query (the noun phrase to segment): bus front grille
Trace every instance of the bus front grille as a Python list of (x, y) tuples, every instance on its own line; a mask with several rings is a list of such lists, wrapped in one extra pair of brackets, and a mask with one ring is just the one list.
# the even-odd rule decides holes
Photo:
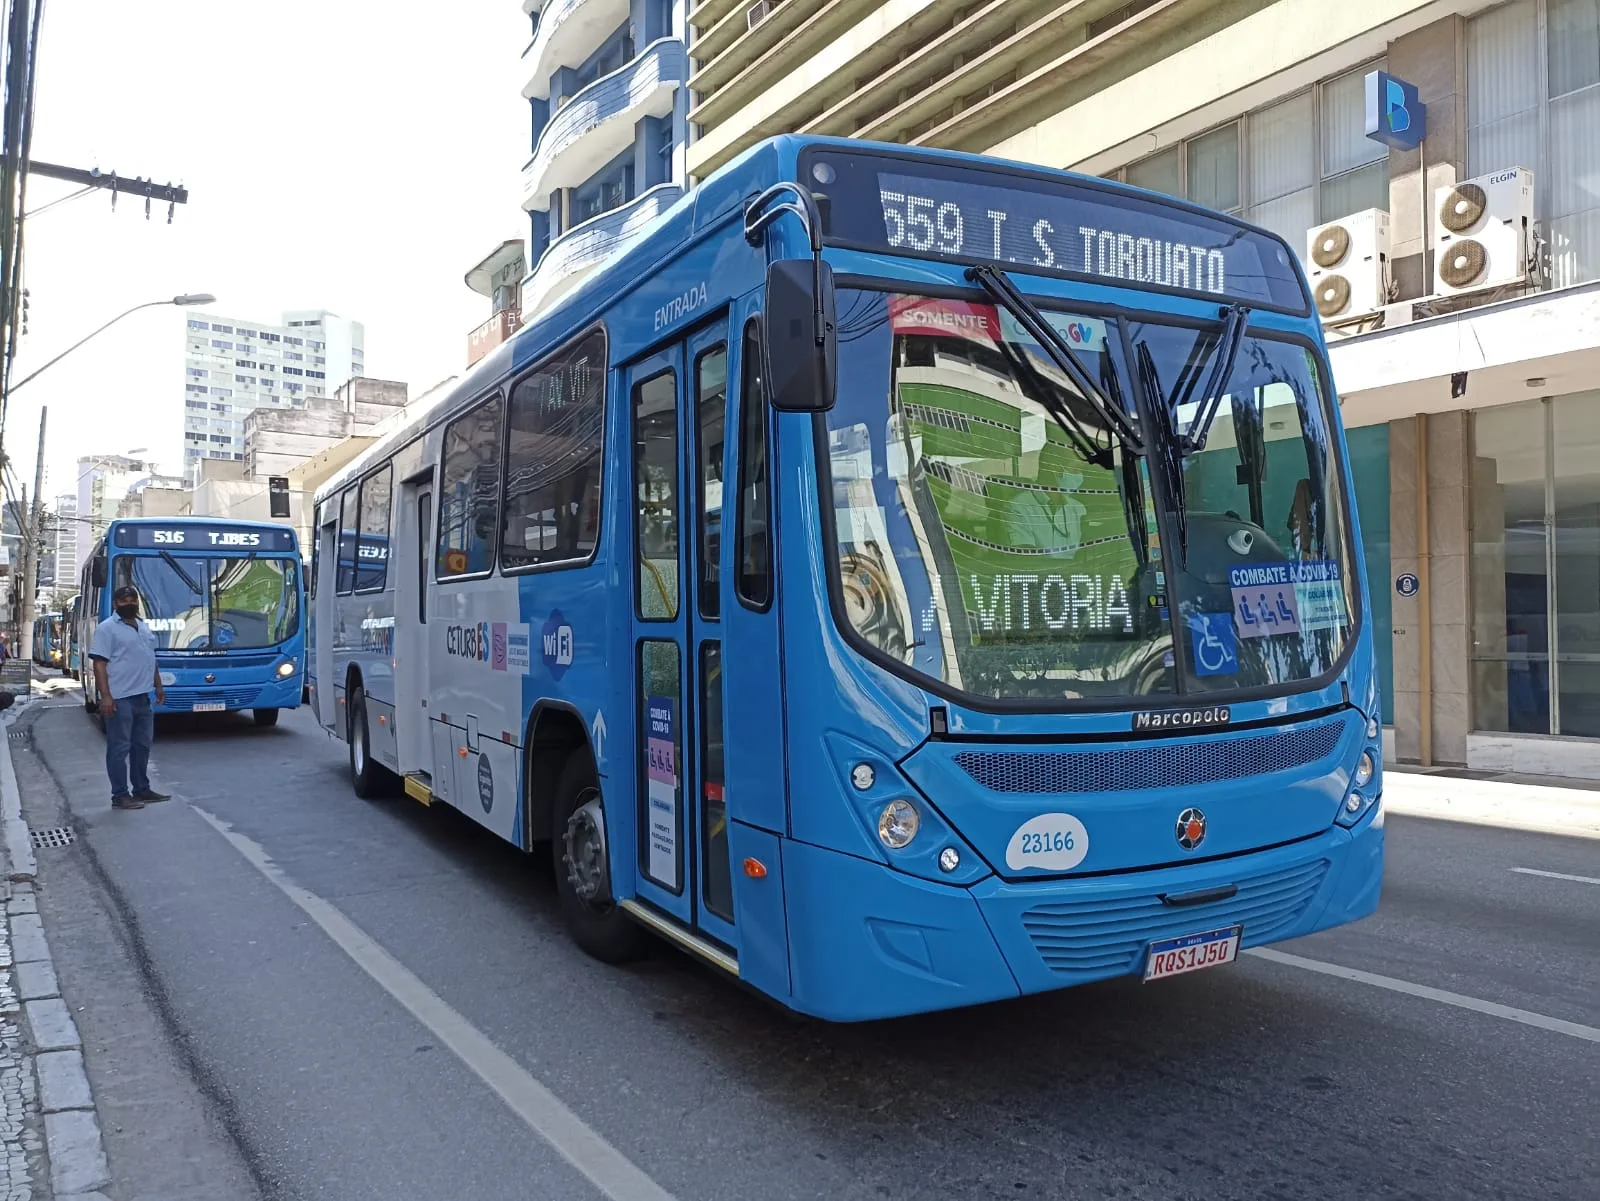
[(1047, 967), (1060, 975), (1101, 977), (1135, 970), (1149, 942), (1225, 926), (1242, 925), (1246, 945), (1269, 941), (1300, 918), (1320, 887), (1330, 865), (1326, 858), (1236, 880), (1238, 892), (1228, 899), (1179, 909), (1165, 904), (1156, 892), (1043, 904), (1027, 910), (1022, 917), (1024, 927)]
[(1347, 722), (1337, 719), (1291, 730), (1266, 732), (1234, 737), (1216, 736), (1193, 742), (1158, 742), (1100, 750), (1087, 748), (1064, 751), (964, 751), (954, 755), (954, 762), (976, 782), (994, 792), (1031, 794), (1107, 792), (1130, 789), (1177, 788), (1252, 777), (1316, 763), (1334, 752), (1345, 732)]

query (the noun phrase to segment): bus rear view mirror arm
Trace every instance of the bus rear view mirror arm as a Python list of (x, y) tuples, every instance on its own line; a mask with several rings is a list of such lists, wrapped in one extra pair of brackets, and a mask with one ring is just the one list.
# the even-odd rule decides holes
[[(765, 307), (767, 369), (770, 403), (778, 411), (823, 412), (833, 408), (837, 359), (834, 283), (831, 269), (825, 261), (779, 260), (769, 264)], [(815, 333), (820, 313), (821, 338)]]

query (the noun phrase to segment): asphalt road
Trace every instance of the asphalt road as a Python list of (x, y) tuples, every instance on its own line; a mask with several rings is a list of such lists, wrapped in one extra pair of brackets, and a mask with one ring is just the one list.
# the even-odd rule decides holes
[[(100, 764), (101, 739), (79, 707), (27, 714), (18, 764), (37, 751), (81, 826), (76, 848), (40, 852), (43, 891), (71, 865), (99, 880), (122, 941), (211, 1117), (264, 1197), (347, 1201), (593, 1199), (606, 1195), (518, 1114), (569, 1112), (595, 1134), (601, 1162), (629, 1161), (642, 1173), (610, 1188), (617, 1201), (838, 1198), (1488, 1198), (1591, 1199), (1600, 1194), (1600, 1140), (1594, 1136), (1600, 1045), (1580, 1033), (1600, 1027), (1600, 885), (1515, 872), (1513, 867), (1600, 878), (1600, 842), (1391, 817), (1385, 902), (1371, 920), (1278, 948), (1298, 957), (1540, 1015), (1542, 1025), (1262, 957), (1154, 986), (1121, 982), (926, 1018), (844, 1027), (796, 1021), (667, 947), (639, 966), (609, 969), (582, 956), (562, 932), (549, 871), (451, 813), (405, 801), (362, 802), (349, 791), (344, 754), (301, 709), (269, 731), (236, 719), (165, 723), (158, 734), (155, 779), (175, 800), (134, 813), (110, 812)], [(388, 980), (413, 980), (461, 1024), (424, 1023), (357, 963), (352, 946)], [(493, 1090), (470, 1066), (474, 1046), (500, 1054), (554, 1096)], [(91, 1075), (138, 1073), (142, 1053), (108, 1039), (90, 1042)], [(83, 957), (62, 978), (69, 1000), (89, 986), (97, 968)], [(250, 860), (265, 855), (303, 905)], [(155, 1130), (169, 1115), (158, 1105), (142, 1117)], [(545, 1127), (571, 1152), (570, 1126)], [(112, 1142), (113, 1168), (135, 1162)]]

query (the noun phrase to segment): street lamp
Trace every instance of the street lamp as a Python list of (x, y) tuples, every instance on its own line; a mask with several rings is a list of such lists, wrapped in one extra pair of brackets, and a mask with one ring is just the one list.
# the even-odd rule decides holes
[(148, 302), (134, 306), (113, 318), (87, 335), (20, 381), (10, 386), (9, 393), (13, 393), (21, 387), (110, 327), (131, 314), (145, 308), (169, 305), (187, 307), (211, 304), (217, 300), (212, 294), (181, 294), (168, 299)]

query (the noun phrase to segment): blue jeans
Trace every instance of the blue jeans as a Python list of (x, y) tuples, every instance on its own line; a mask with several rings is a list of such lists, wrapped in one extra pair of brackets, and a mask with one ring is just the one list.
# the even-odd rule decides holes
[(150, 697), (146, 693), (129, 697), (117, 699), (115, 712), (105, 719), (107, 748), (106, 762), (113, 798), (129, 794), (129, 772), (131, 767), (132, 793), (151, 790), (147, 771), (154, 730), (154, 716)]

